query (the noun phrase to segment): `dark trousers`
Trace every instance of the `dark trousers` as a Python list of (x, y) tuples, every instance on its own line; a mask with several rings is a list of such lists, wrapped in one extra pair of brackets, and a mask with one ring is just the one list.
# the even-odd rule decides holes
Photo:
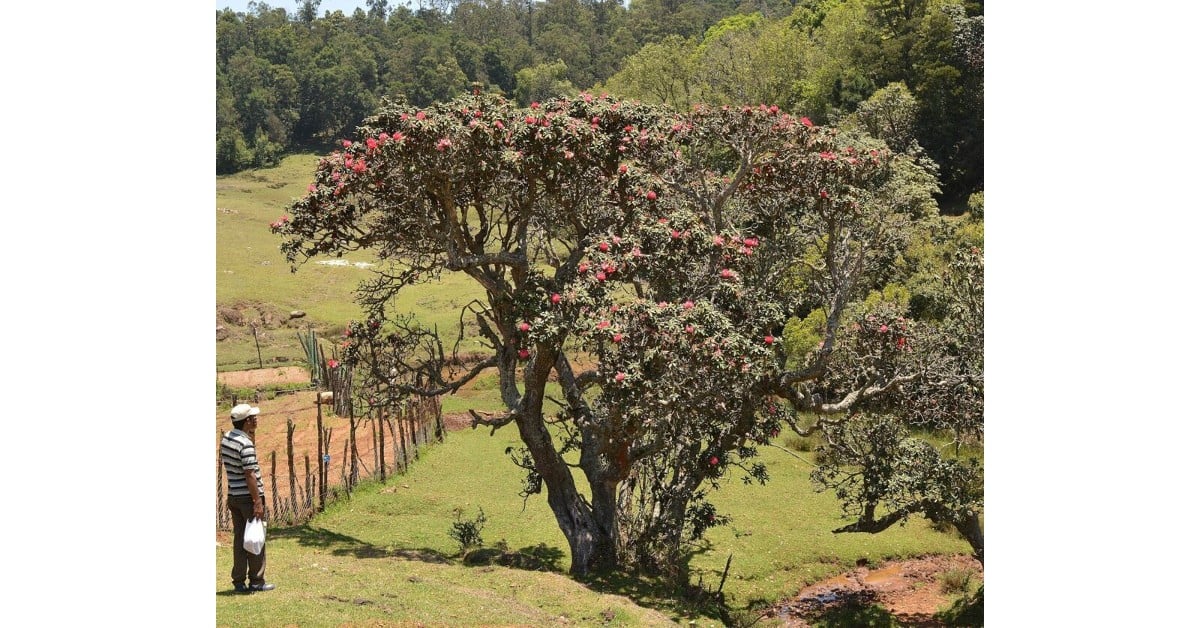
[(253, 518), (253, 502), (251, 496), (229, 496), (228, 503), (232, 515), (234, 536), (233, 543), (233, 565), (231, 573), (232, 582), (236, 585), (245, 583), (248, 576), (250, 586), (265, 584), (266, 547), (257, 555), (252, 554), (244, 549), (243, 545), (246, 522)]

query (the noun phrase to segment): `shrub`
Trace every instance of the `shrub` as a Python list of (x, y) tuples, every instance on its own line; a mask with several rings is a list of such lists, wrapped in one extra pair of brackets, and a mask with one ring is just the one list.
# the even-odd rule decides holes
[(784, 446), (794, 451), (805, 452), (811, 452), (814, 448), (814, 439), (812, 436), (804, 437), (794, 435), (790, 435), (784, 439)]
[(945, 572), (939, 576), (940, 590), (944, 593), (966, 594), (970, 592), (972, 578), (973, 574), (970, 570), (964, 569), (952, 569)]
[(448, 534), (460, 544), (460, 555), (465, 556), (468, 550), (474, 547), (481, 547), (483, 543), (481, 531), (486, 521), (486, 517), (480, 506), (478, 515), (472, 520), (462, 520), (463, 512), (461, 508), (454, 509), (455, 520), (451, 525)]
[(981, 191), (970, 195), (967, 202), (969, 214), (973, 218), (977, 220), (982, 220), (984, 217), (984, 193)]

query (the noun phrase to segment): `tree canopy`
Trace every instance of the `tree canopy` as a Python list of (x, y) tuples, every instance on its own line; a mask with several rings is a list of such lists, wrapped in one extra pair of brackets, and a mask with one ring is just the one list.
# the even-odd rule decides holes
[[(571, 548), (571, 573), (581, 575), (622, 565), (677, 574), (683, 543), (724, 520), (704, 496), (737, 469), (747, 481), (765, 480), (768, 472), (755, 462), (756, 449), (785, 427), (808, 434), (805, 417), (818, 416), (818, 427), (834, 436), (857, 425), (847, 411), (902, 407), (904, 396), (946, 370), (943, 351), (896, 319), (867, 338), (855, 316), (872, 317), (870, 296), (896, 275), (917, 223), (934, 218), (936, 181), (924, 157), (891, 151), (881, 140), (816, 124), (772, 106), (697, 106), (686, 112), (586, 93), (518, 106), (506, 97), (480, 92), (425, 107), (389, 101), (318, 164), (314, 184), (271, 229), (285, 236), (283, 251), (294, 265), (319, 255), (370, 249), (387, 267), (359, 290), (366, 317), (347, 328), (344, 355), (373, 404), (399, 395), (452, 393), (488, 368), (497, 370), (506, 413), (474, 416), (477, 426), (515, 425), (525, 447), (511, 458), (529, 472), (526, 493), (544, 494)], [(487, 296), (465, 307), (457, 336), (425, 328), (391, 306), (400, 289), (459, 272), (477, 281)], [(823, 319), (811, 351), (789, 355), (783, 336), (790, 320), (808, 319), (817, 311)], [(489, 345), (486, 359), (458, 368), (454, 351), (468, 328)], [(577, 487), (573, 467), (583, 470), (587, 490)], [(824, 474), (832, 479), (847, 466), (835, 466)]]

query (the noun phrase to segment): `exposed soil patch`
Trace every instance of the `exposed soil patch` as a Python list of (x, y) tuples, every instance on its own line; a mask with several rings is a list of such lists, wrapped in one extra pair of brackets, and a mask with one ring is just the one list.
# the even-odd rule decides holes
[(955, 594), (941, 592), (940, 575), (955, 570), (971, 572), (971, 582), (982, 583), (983, 575), (979, 562), (969, 556), (931, 556), (922, 558), (886, 563), (875, 569), (860, 567), (851, 572), (805, 587), (795, 596), (772, 607), (767, 616), (780, 619), (784, 625), (796, 628), (805, 628), (811, 625), (809, 621), (837, 607), (853, 603), (866, 605), (877, 604), (886, 609), (904, 626), (931, 628), (943, 626), (934, 616), (938, 611), (947, 607), (956, 599)]
[(217, 378), (220, 383), (232, 388), (258, 388), (272, 385), (309, 383), (311, 375), (307, 368), (290, 366), (218, 373)]
[(443, 423), (447, 431), (454, 431), (471, 428), (472, 416), (467, 413), (458, 413), (456, 414), (443, 414)]

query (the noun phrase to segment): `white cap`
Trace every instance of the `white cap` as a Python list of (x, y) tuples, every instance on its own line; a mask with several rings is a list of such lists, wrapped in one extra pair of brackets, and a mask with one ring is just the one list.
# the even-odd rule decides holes
[(250, 417), (258, 415), (261, 410), (257, 407), (253, 407), (247, 404), (240, 404), (231, 409), (231, 419), (235, 422), (240, 422)]

